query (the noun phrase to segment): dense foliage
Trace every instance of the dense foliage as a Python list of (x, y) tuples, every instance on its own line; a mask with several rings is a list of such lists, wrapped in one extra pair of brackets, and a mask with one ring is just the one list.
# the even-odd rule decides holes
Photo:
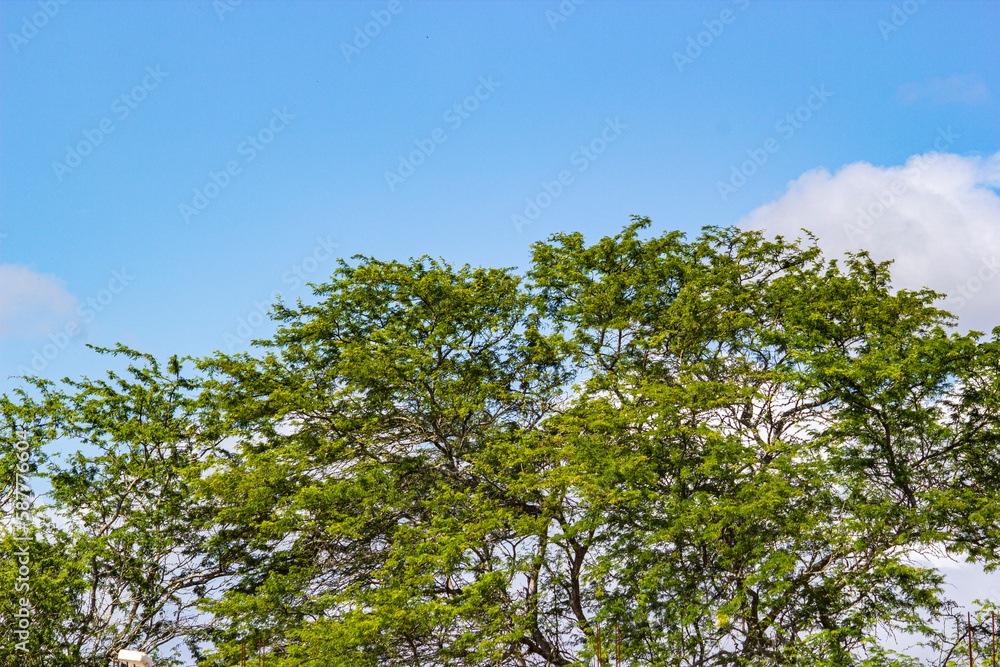
[[(57, 386), (37, 379), (2, 401), (0, 478), (13, 479), (18, 428), (28, 429), (35, 477), (51, 485), (31, 543), (33, 642), (47, 665), (102, 665), (115, 646), (159, 649), (184, 638), (201, 666), (227, 667), (264, 645), (268, 664), (297, 667), (411, 665), (576, 665), (618, 653), (627, 665), (850, 665), (911, 664), (878, 644), (875, 634), (901, 630), (939, 651), (938, 665), (957, 659), (940, 573), (914, 558), (939, 547), (992, 568), (1000, 561), (1000, 337), (949, 332), (952, 316), (934, 306), (940, 294), (892, 289), (888, 266), (859, 253), (842, 264), (824, 259), (816, 246), (734, 229), (708, 228), (693, 242), (677, 232), (641, 239), (649, 220), (637, 218), (619, 234), (588, 246), (580, 234), (559, 234), (536, 244), (528, 272), (451, 266), (425, 258), (400, 263), (357, 257), (316, 288), (314, 303), (274, 306), (278, 330), (256, 353), (158, 361), (125, 348), (107, 351), (130, 359), (129, 371)], [(0, 664), (21, 664), (8, 629), (20, 595), (11, 594), (16, 562), (0, 560)], [(53, 440), (81, 443), (82, 451), (61, 461), (44, 456)], [(13, 552), (13, 528), (4, 528), (0, 548)]]

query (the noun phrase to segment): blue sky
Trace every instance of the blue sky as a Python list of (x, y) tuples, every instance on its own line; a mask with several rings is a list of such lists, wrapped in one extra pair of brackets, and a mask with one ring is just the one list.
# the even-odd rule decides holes
[[(121, 342), (157, 356), (243, 351), (270, 331), (263, 315), (278, 292), (288, 300), (309, 296), (303, 280), (323, 281), (340, 257), (362, 254), (388, 260), (428, 254), (460, 264), (525, 267), (531, 243), (559, 231), (582, 231), (592, 240), (618, 232), (633, 213), (652, 217), (655, 233), (731, 224), (794, 235), (807, 226), (831, 254), (865, 248), (881, 259), (896, 259), (900, 284), (940, 289), (965, 325), (989, 330), (1000, 312), (1000, 2), (925, 0), (886, 2), (599, 2), (344, 2), (31, 0), (0, 3), (0, 392), (10, 392), (24, 371), (48, 378), (101, 375), (110, 362), (85, 347)], [(948, 573), (966, 594), (1000, 595), (996, 582), (961, 565)]]
[[(99, 2), (3, 2), (0, 91), (0, 391), (18, 383), (7, 376), (29, 369), (46, 378), (98, 373), (107, 364), (83, 345), (123, 342), (159, 356), (245, 350), (247, 338), (267, 335), (260, 314), (279, 292), (287, 299), (308, 295), (302, 279), (323, 280), (334, 267), (334, 257), (359, 253), (385, 259), (427, 254), (474, 265), (526, 266), (531, 243), (558, 231), (580, 230), (593, 239), (619, 231), (632, 213), (652, 217), (655, 233), (674, 228), (694, 234), (704, 225), (754, 224), (777, 231), (808, 226), (822, 237), (845, 237), (840, 223), (793, 199), (797, 188), (824, 205), (857, 170), (842, 218), (914, 157), (927, 154), (944, 131), (946, 159), (918, 174), (923, 194), (965, 204), (919, 223), (934, 233), (967, 239), (971, 254), (995, 244), (1000, 67), (1000, 4), (993, 2), (594, 2), (233, 2)], [(885, 218), (856, 245), (910, 252)], [(980, 315), (1000, 292), (977, 290)], [(961, 185), (946, 185), (957, 166), (968, 176)], [(930, 262), (917, 251), (910, 263), (918, 268)], [(973, 267), (978, 257), (953, 263)]]

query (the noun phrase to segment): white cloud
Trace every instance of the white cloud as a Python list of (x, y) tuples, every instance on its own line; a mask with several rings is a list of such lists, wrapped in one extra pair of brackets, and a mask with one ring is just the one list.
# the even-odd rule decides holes
[(897, 96), (904, 105), (910, 105), (923, 100), (928, 100), (934, 104), (944, 104), (955, 103), (974, 104), (984, 102), (989, 99), (989, 91), (987, 87), (976, 75), (953, 75), (946, 78), (930, 78), (923, 83), (909, 82), (897, 88)]
[(28, 338), (47, 334), (67, 321), (76, 312), (77, 299), (65, 290), (63, 282), (54, 275), (38, 273), (25, 266), (0, 263), (0, 337), (17, 337)]
[(741, 220), (739, 226), (794, 238), (803, 236), (802, 227), (814, 233), (828, 258), (840, 257), (846, 251), (868, 250), (875, 261), (896, 260), (891, 269), (895, 286), (916, 289), (927, 287), (950, 295), (940, 306), (960, 317), (960, 326), (988, 332), (1000, 323), (1000, 171), (1000, 152), (987, 158), (938, 153), (911, 156), (903, 166), (880, 167), (863, 162), (849, 164), (833, 174), (823, 168), (807, 172), (788, 185), (784, 196), (755, 210)]

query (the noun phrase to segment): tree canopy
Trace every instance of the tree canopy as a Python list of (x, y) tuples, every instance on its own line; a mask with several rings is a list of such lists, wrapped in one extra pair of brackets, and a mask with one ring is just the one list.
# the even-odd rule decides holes
[[(48, 665), (104, 665), (110, 650), (127, 645), (161, 652), (183, 639), (203, 667), (230, 667), (262, 645), (268, 665), (291, 667), (578, 665), (619, 657), (627, 665), (914, 665), (877, 641), (890, 632), (908, 633), (940, 654), (934, 664), (954, 663), (954, 633), (940, 625), (951, 611), (939, 571), (915, 558), (939, 548), (994, 569), (1000, 561), (1000, 333), (956, 333), (952, 315), (934, 306), (942, 294), (893, 288), (889, 266), (860, 253), (839, 261), (824, 258), (814, 240), (767, 239), (762, 233), (709, 227), (691, 242), (678, 231), (642, 238), (650, 220), (636, 217), (621, 233), (589, 244), (576, 232), (536, 243), (528, 270), (456, 267), (425, 257), (403, 262), (356, 256), (315, 289), (311, 303), (275, 304), (276, 333), (249, 353), (172, 358), (166, 363), (122, 346), (103, 352), (128, 359), (128, 371), (56, 384), (34, 378), (2, 400), (0, 478), (14, 482), (19, 438), (30, 442), (30, 471), (52, 488), (35, 507), (35, 537), (30, 541), (32, 644)], [(17, 571), (12, 493), (0, 496), (4, 514), (0, 568), (0, 663), (21, 665), (10, 622), (24, 593), (12, 593)], [(46, 454), (50, 442), (79, 443), (80, 452), (60, 458)]]

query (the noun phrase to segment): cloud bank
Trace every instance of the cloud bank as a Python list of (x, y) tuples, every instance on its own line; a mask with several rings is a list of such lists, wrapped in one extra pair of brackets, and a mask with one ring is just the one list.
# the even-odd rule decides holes
[(809, 171), (790, 183), (782, 197), (751, 212), (738, 223), (743, 229), (756, 229), (793, 238), (803, 236), (802, 227), (814, 233), (828, 258), (840, 257), (847, 251), (867, 250), (876, 261), (894, 260), (892, 271), (894, 286), (917, 290), (925, 286), (950, 296), (938, 305), (960, 317), (959, 326), (989, 332), (1000, 321), (1000, 152), (988, 157), (965, 157), (953, 154), (933, 152), (910, 157), (904, 165), (882, 167), (863, 162), (848, 164), (834, 174), (823, 168)]
[(989, 98), (989, 91), (987, 87), (976, 75), (953, 75), (946, 78), (931, 78), (922, 83), (912, 82), (900, 86), (897, 90), (897, 97), (903, 105), (910, 105), (923, 101), (928, 101), (932, 104), (938, 105), (947, 104), (975, 104), (987, 102)]
[(63, 282), (54, 275), (38, 273), (25, 266), (0, 263), (0, 338), (10, 337), (31, 338), (48, 334), (74, 315), (77, 307), (77, 299), (66, 291)]

